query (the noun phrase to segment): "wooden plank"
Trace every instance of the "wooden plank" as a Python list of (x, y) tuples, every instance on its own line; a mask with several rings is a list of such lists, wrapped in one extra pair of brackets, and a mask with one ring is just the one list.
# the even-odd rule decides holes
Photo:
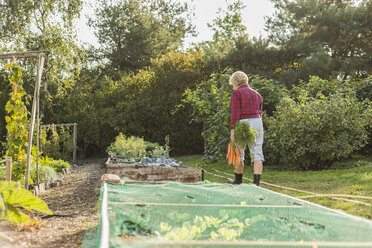
[(11, 181), (12, 173), (12, 157), (10, 157), (6, 156), (5, 158), (6, 166), (6, 181)]
[(78, 124), (76, 123), (63, 123), (61, 124), (44, 124), (40, 126), (45, 127), (49, 127), (53, 125), (56, 127), (67, 126), (73, 126)]
[(4, 53), (0, 54), (0, 59), (5, 59), (22, 58), (38, 58), (40, 54), (46, 55), (49, 51), (45, 50), (41, 50), (43, 51), (34, 51), (18, 52)]
[(40, 84), (42, 73), (44, 62), (44, 56), (40, 56), (38, 59), (37, 68), (37, 76), (34, 95), (33, 103), (32, 107), (31, 116), (30, 129), (28, 135), (27, 159), (27, 160), (25, 180), (25, 189), (29, 190), (28, 189), (29, 177), (30, 164), (31, 160), (31, 152), (33, 135), (36, 116), (36, 108), (37, 100), (36, 98), (40, 89)]
[(125, 177), (129, 178), (133, 180), (142, 181), (154, 182), (159, 181), (173, 181), (185, 183), (193, 183), (202, 181), (203, 173), (201, 169), (188, 167), (174, 167), (154, 166), (150, 166), (127, 164), (108, 164), (106, 168), (106, 173), (118, 175), (120, 177)]

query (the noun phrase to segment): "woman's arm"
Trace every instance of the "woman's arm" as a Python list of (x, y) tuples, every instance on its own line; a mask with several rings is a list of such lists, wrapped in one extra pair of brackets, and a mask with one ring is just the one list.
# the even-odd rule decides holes
[(231, 120), (230, 129), (233, 129), (235, 124), (239, 121), (240, 117), (240, 102), (238, 96), (233, 91), (231, 98)]

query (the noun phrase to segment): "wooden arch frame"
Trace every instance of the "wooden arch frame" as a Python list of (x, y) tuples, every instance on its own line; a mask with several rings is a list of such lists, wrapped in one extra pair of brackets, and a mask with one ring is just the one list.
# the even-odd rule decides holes
[(26, 58), (37, 58), (37, 70), (35, 87), (32, 107), (31, 114), (31, 121), (29, 129), (28, 138), (27, 156), (27, 160), (25, 180), (25, 189), (29, 190), (28, 189), (29, 185), (29, 176), (31, 157), (31, 153), (33, 134), (34, 132), (35, 120), (36, 118), (37, 132), (36, 130), (37, 135), (36, 140), (37, 138), (37, 159), (36, 163), (37, 175), (37, 183), (39, 183), (39, 170), (38, 172), (39, 164), (39, 138), (40, 122), (39, 113), (40, 105), (39, 107), (40, 93), (40, 86), (41, 78), (45, 59), (45, 55), (49, 52), (44, 50), (45, 51), (30, 51), (22, 52), (4, 53), (0, 54), (0, 59), (5, 59)]

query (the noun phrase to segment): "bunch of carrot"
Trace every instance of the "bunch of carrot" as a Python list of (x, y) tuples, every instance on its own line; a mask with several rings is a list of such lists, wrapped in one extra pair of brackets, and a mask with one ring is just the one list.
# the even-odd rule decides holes
[(240, 160), (239, 153), (238, 149), (236, 145), (231, 145), (233, 144), (229, 143), (228, 148), (228, 152), (227, 156), (228, 162), (230, 165), (234, 165), (234, 166), (239, 164)]

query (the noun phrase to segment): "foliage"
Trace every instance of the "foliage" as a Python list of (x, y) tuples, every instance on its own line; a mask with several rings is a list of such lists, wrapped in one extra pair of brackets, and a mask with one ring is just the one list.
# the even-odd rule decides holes
[(243, 23), (242, 13), (246, 7), (241, 0), (236, 0), (230, 4), (226, 0), (227, 6), (227, 11), (219, 7), (217, 14), (218, 16), (214, 19), (212, 23), (208, 23), (208, 27), (214, 32), (213, 37), (214, 41), (232, 39), (242, 37), (246, 35), (246, 27)]
[(53, 124), (51, 127), (47, 128), (41, 127), (40, 130), (40, 150), (47, 156), (55, 158), (59, 156), (60, 147), (59, 140), (59, 136), (57, 132), (56, 128)]
[(372, 3), (369, 1), (364, 1), (348, 0), (344, 1), (328, 0), (304, 1), (300, 0), (293, 1), (285, 0), (273, 0), (276, 10), (275, 15), (267, 19), (266, 24), (266, 28), (270, 33), (270, 40), (278, 47), (290, 56), (288, 63), (298, 62), (302, 65), (296, 69), (285, 69), (283, 77), (294, 82), (299, 79), (308, 80), (309, 75), (317, 75), (326, 78), (335, 78), (340, 75), (345, 79), (349, 75), (364, 76), (371, 72), (371, 41), (370, 37), (371, 29), (371, 15)]
[(245, 122), (238, 122), (234, 127), (234, 133), (235, 139), (237, 143), (240, 147), (243, 147), (246, 143), (248, 146), (252, 144), (256, 141), (256, 136), (257, 132), (250, 126), (248, 122), (244, 121)]
[[(38, 166), (39, 178), (39, 182), (44, 182), (44, 183), (48, 182), (49, 183), (58, 179), (57, 173), (54, 168), (44, 165), (40, 160), (39, 168)], [(31, 183), (37, 184), (37, 176), (36, 163), (32, 163), (30, 169), (30, 175)]]
[(287, 89), (284, 85), (279, 82), (275, 80), (270, 80), (264, 77), (256, 75), (251, 75), (249, 78), (249, 83), (250, 87), (254, 88), (258, 92), (259, 92), (262, 97), (264, 101), (263, 104), (263, 108), (264, 116), (272, 116), (281, 100), (286, 97), (289, 93)]
[(304, 90), (298, 101), (288, 98), (281, 102), (273, 118), (270, 119), (267, 132), (267, 143), (264, 150), (271, 152), (274, 158), (277, 158), (283, 164), (295, 166), (306, 170), (311, 169), (322, 169), (329, 168), (333, 162), (341, 158), (347, 157), (353, 152), (363, 147), (366, 143), (368, 134), (366, 128), (370, 125), (372, 120), (371, 116), (372, 110), (370, 104), (358, 101), (353, 94), (347, 94), (337, 93), (326, 97), (320, 93), (314, 98), (310, 97), (308, 93)]
[(161, 145), (157, 144), (159, 143), (154, 142), (144, 141), (144, 143), (146, 147), (146, 153), (148, 153), (152, 151)]
[(40, 131), (40, 146), (41, 150), (45, 156), (51, 157), (55, 159), (62, 159), (66, 161), (72, 161), (72, 154), (74, 149), (73, 142), (72, 127), (57, 127), (53, 124), (50, 126), (41, 126)]
[(144, 142), (143, 138), (140, 138), (132, 136), (127, 138), (124, 134), (120, 133), (116, 138), (114, 142), (108, 147), (107, 152), (111, 155), (118, 155), (127, 159), (138, 159), (142, 157), (142, 156), (146, 154), (146, 146)]
[(179, 48), (184, 38), (190, 34), (194, 34), (194, 27), (191, 23), (192, 14), (188, 4), (184, 3), (162, 0), (153, 0), (149, 1), (139, 0), (127, 0), (123, 1), (107, 0), (100, 0), (96, 9), (96, 17), (90, 19), (89, 23), (91, 27), (95, 28), (98, 40), (101, 45), (100, 52), (104, 58), (108, 59), (110, 63), (110, 67), (117, 71), (135, 71), (149, 65), (151, 59), (155, 59), (169, 52), (174, 51)]
[(185, 91), (183, 102), (179, 107), (190, 105), (193, 110), (191, 120), (203, 124), (203, 131), (202, 135), (204, 139), (204, 152), (207, 158), (211, 159), (215, 159), (225, 152), (229, 139), (230, 106), (229, 106), (232, 89), (230, 85), (228, 84), (230, 75), (232, 74), (232, 70), (229, 69), (223, 73), (216, 73), (211, 75), (211, 79), (204, 81), (193, 90), (189, 89)]
[(1, 194), (0, 203), (0, 218), (9, 222), (15, 223), (19, 223), (30, 224), (31, 222), (30, 216), (27, 215), (21, 211), (20, 212), (19, 206), (29, 211), (34, 210), (44, 213), (48, 214), (52, 214), (47, 205), (44, 201), (35, 196), (30, 192), (20, 187), (18, 183), (1, 181), (0, 184), (0, 196)]
[(161, 157), (159, 156), (164, 156), (168, 158), (170, 157), (169, 153), (170, 153), (169, 139), (169, 135), (168, 134), (165, 138), (165, 145), (163, 146), (159, 146), (159, 145), (154, 148), (151, 153), (154, 156)]
[[(183, 222), (182, 227), (172, 227), (169, 223), (163, 222), (160, 223), (160, 233), (165, 233), (162, 235), (162, 239), (167, 240), (179, 240), (177, 241), (186, 240), (216, 240), (233, 241), (239, 238), (244, 232), (248, 232), (251, 225), (255, 223), (266, 219), (266, 217), (262, 215), (252, 217), (251, 219), (247, 218), (242, 222), (235, 218), (229, 218), (228, 211), (224, 210), (220, 210), (220, 218), (211, 216), (196, 216), (192, 222)], [(170, 213), (170, 217), (173, 213)]]
[(47, 157), (45, 157), (41, 162), (42, 165), (45, 166), (53, 168), (55, 172), (62, 172), (62, 170), (70, 167), (70, 165), (69, 163), (64, 161), (65, 160), (58, 160), (50, 159)]
[[(3, 1), (0, 5), (0, 18), (4, 21), (0, 23), (0, 52), (47, 50), (45, 60), (42, 78), (41, 99), (41, 112), (44, 116), (43, 120), (47, 123), (55, 122), (62, 123), (69, 110), (66, 106), (66, 99), (75, 84), (75, 79), (78, 78), (84, 53), (77, 45), (76, 35), (74, 21), (79, 17), (83, 1), (77, 0), (50, 0), (38, 1), (21, 0), (17, 1)], [(18, 63), (25, 69), (23, 75), (24, 89), (28, 92), (32, 92), (34, 89), (36, 69), (36, 59), (20, 59)], [(4, 107), (4, 97), (7, 97), (10, 90), (4, 82), (5, 78), (1, 72), (0, 81), (1, 88), (0, 95), (0, 108)], [(5, 142), (5, 130), (0, 130), (0, 141)]]
[(172, 152), (180, 154), (189, 154), (201, 152), (202, 148), (201, 134), (201, 127), (197, 124), (188, 124), (190, 120), (190, 108), (186, 108), (174, 114), (174, 106), (180, 103), (184, 91), (188, 88), (193, 88), (197, 84), (202, 81), (205, 76), (204, 71), (204, 63), (201, 52), (184, 52), (170, 53), (158, 59), (152, 61), (150, 66), (134, 74), (123, 75), (119, 81), (109, 77), (99, 79), (94, 71), (83, 72), (78, 87), (67, 98), (69, 112), (67, 114), (71, 121), (79, 123), (79, 150), (81, 155), (99, 154), (107, 148), (117, 135), (121, 132), (131, 136), (143, 137), (146, 141), (163, 143), (165, 135), (169, 135)]
[(228, 61), (228, 54), (236, 51), (236, 44), (242, 39), (246, 40), (248, 36), (246, 32), (246, 28), (243, 22), (242, 13), (245, 7), (246, 7), (241, 0), (236, 0), (231, 3), (231, 2), (226, 1), (227, 6), (227, 10), (220, 8), (218, 9), (217, 16), (212, 22), (207, 24), (210, 29), (214, 32), (212, 41), (206, 41), (196, 45), (196, 48), (203, 51), (203, 55), (207, 65), (207, 70), (209, 74), (221, 70), (227, 66), (230, 66), (230, 61)]
[(4, 116), (7, 123), (6, 128), (8, 133), (7, 140), (7, 148), (6, 155), (12, 157), (14, 165), (12, 178), (15, 180), (20, 180), (24, 172), (26, 165), (26, 154), (28, 134), (27, 129), (28, 122), (27, 113), (25, 102), (28, 103), (27, 98), (26, 100), (27, 95), (22, 85), (22, 68), (17, 64), (13, 62), (6, 65), (6, 68), (10, 68), (9, 80), (12, 86), (12, 91), (10, 95), (10, 98), (5, 107), (8, 116)]
[[(230, 138), (229, 134), (230, 116), (230, 103), (232, 88), (228, 83), (229, 78), (233, 71), (227, 68), (223, 73), (216, 73), (212, 74), (210, 79), (201, 83), (194, 90), (190, 89), (185, 91), (183, 103), (177, 107), (187, 106), (191, 106), (193, 110), (192, 115), (192, 121), (203, 124), (204, 152), (207, 158), (213, 160), (220, 158), (226, 153), (226, 148)], [(272, 80), (268, 80), (262, 77), (256, 76), (250, 76), (250, 80), (249, 85), (260, 93), (264, 100), (264, 115), (272, 115), (276, 108), (276, 106), (288, 93), (285, 87), (278, 83)]]

